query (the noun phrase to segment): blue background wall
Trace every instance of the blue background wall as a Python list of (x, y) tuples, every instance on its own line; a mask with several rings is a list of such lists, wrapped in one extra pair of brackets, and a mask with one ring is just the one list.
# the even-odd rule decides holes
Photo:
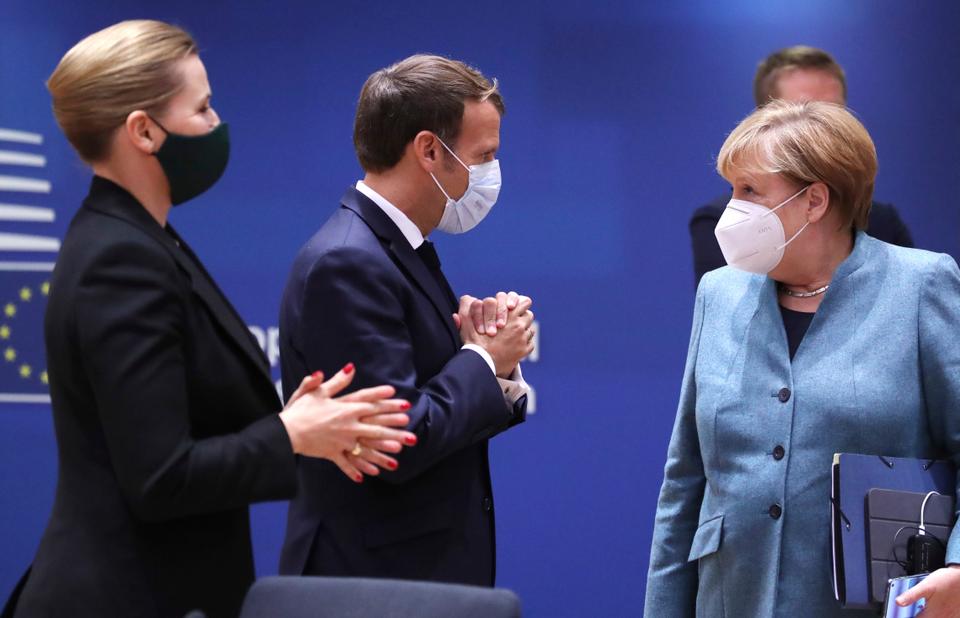
[[(214, 91), (214, 106), (231, 125), (234, 148), (229, 170), (215, 189), (171, 216), (251, 326), (273, 327), (288, 266), (300, 245), (331, 212), (345, 187), (361, 177), (351, 144), (352, 110), (366, 75), (413, 52), (428, 51), (466, 60), (500, 79), (508, 110), (502, 129), (502, 165), (505, 184), (499, 204), (483, 225), (467, 236), (435, 238), (457, 292), (479, 294), (514, 288), (532, 296), (542, 329), (539, 360), (524, 367), (537, 392), (537, 414), (525, 425), (493, 441), (491, 457), (498, 504), (499, 584), (519, 591), (529, 616), (640, 615), (654, 510), (681, 376), (694, 292), (687, 222), (692, 209), (725, 190), (711, 163), (725, 135), (752, 108), (751, 81), (756, 62), (773, 49), (800, 42), (829, 49), (848, 71), (850, 102), (876, 140), (881, 164), (876, 197), (897, 204), (920, 247), (957, 254), (960, 228), (960, 4), (949, 0), (920, 2), (867, 0), (631, 2), (395, 2), (144, 2), (5, 0), (0, 4), (0, 126), (42, 133), (46, 143), (19, 149), (47, 155), (47, 168), (35, 172), (0, 167), (0, 173), (42, 176), (54, 184), (49, 196), (0, 195), (0, 200), (54, 207), (58, 218), (43, 233), (61, 234), (85, 192), (89, 174), (74, 157), (51, 117), (44, 81), (65, 51), (83, 36), (124, 18), (151, 17), (181, 24), (198, 38)], [(49, 513), (56, 476), (56, 454), (48, 406), (0, 404), (0, 596), (5, 595), (32, 555)], [(285, 505), (268, 503), (253, 508), (258, 572), (275, 573)]]

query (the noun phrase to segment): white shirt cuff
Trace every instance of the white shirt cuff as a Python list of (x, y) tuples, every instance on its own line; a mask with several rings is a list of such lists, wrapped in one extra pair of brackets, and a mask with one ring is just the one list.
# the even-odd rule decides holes
[[(519, 363), (512, 374), (506, 379), (497, 377), (498, 384), (503, 392), (505, 401), (512, 406), (518, 400), (529, 392), (529, 387), (523, 378), (521, 369)], [(476, 352), (483, 358), (495, 376), (496, 372), (495, 364), (491, 356), (485, 349), (478, 345), (474, 344), (464, 344), (461, 349), (468, 349)]]
[(495, 364), (490, 354), (481, 346), (469, 343), (463, 345), (461, 349), (467, 349), (472, 350), (479, 354), (484, 360), (494, 374), (496, 375), (496, 371)]

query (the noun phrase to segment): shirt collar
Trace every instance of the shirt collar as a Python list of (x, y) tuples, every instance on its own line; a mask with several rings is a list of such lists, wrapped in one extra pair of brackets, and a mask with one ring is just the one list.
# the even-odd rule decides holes
[(371, 200), (394, 222), (414, 250), (418, 249), (423, 243), (425, 239), (418, 227), (399, 209), (361, 180), (356, 183), (356, 189)]

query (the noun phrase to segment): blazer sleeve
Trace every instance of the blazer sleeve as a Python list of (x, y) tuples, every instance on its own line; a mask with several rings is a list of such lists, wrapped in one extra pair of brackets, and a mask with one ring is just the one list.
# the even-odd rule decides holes
[(703, 275), (710, 271), (723, 267), (726, 263), (715, 235), (715, 229), (723, 209), (713, 205), (708, 205), (697, 209), (692, 216), (689, 223), (695, 278), (695, 285), (699, 285)]
[(896, 209), (891, 206), (891, 220), (893, 231), (892, 243), (903, 247), (912, 248), (915, 246), (912, 236), (906, 224), (902, 219)]
[(693, 617), (695, 613), (698, 579), (697, 563), (687, 561), (697, 526), (705, 485), (705, 478), (696, 421), (696, 365), (705, 307), (704, 282), (698, 288), (691, 336), (676, 417), (668, 449), (666, 465), (656, 513), (647, 583), (644, 615), (651, 617)]
[(74, 311), (75, 328), (80, 352), (79, 358), (91, 386), (113, 469), (130, 508), (143, 520), (156, 521), (235, 508), (257, 501), (289, 498), (296, 490), (295, 456), (279, 415), (271, 414), (236, 433), (200, 439), (192, 437), (184, 355), (186, 346), (185, 315), (189, 291), (184, 292), (184, 277), (161, 247), (132, 242), (113, 244), (97, 256), (79, 284)]
[[(960, 467), (960, 348), (957, 344), (957, 337), (960, 332), (960, 272), (955, 261), (947, 255), (939, 255), (936, 264), (925, 275), (919, 301), (919, 351), (923, 390), (931, 433), (934, 443), (939, 445), (956, 466)], [(960, 564), (960, 525), (955, 525), (948, 543), (946, 559), (947, 564)]]
[(874, 202), (871, 208), (867, 233), (880, 240), (903, 247), (914, 248), (914, 243), (909, 229), (894, 206), (889, 204)]
[[(402, 295), (409, 284), (368, 251), (351, 247), (337, 247), (315, 260), (302, 283), (298, 341), (294, 342), (309, 367), (332, 373), (349, 361), (357, 365), (357, 375), (349, 391), (387, 383), (397, 388), (397, 396), (411, 402), (409, 429), (419, 436), (417, 446), (405, 449), (397, 458), (400, 465), (397, 471), (382, 471), (378, 478), (389, 483), (401, 483), (416, 476), (449, 455), (507, 429), (515, 420), (515, 409), (505, 401), (496, 378), (482, 357), (474, 351), (462, 350), (453, 355), (436, 375), (424, 376), (416, 373), (414, 340), (404, 318)], [(438, 325), (438, 336), (447, 337)]]

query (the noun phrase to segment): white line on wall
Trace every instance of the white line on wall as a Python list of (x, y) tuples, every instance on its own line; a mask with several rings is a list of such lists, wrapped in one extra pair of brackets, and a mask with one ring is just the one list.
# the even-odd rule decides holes
[(10, 129), (0, 128), (0, 141), (5, 141), (39, 145), (43, 143), (43, 136), (40, 134), (16, 130)]
[(52, 222), (56, 219), (54, 209), (13, 204), (0, 203), (0, 221), (48, 222)]
[(55, 262), (20, 262), (0, 261), (0, 272), (50, 272), (54, 270)]
[(5, 150), (0, 150), (0, 164), (9, 165), (16, 165), (32, 167), (46, 167), (46, 158), (41, 155)]
[(0, 251), (26, 251), (57, 252), (60, 248), (60, 241), (55, 237), (28, 235), (22, 234), (0, 233)]
[(47, 404), (51, 403), (50, 395), (36, 394), (2, 393), (0, 393), (0, 403), (28, 403)]
[(49, 181), (15, 176), (6, 176), (0, 175), (0, 191), (12, 191), (36, 193), (49, 193), (51, 189), (51, 184)]

